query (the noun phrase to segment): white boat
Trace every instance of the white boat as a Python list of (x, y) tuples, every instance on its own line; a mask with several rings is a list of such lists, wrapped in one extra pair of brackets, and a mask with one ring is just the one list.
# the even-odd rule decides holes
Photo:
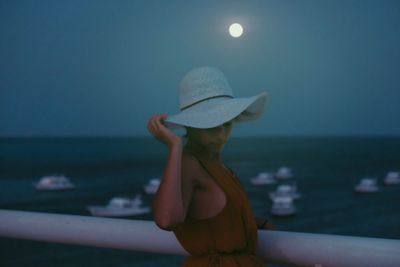
[(354, 187), (354, 191), (360, 193), (373, 193), (379, 191), (379, 189), (376, 182), (376, 179), (372, 178), (362, 178), (359, 183)]
[(252, 177), (250, 180), (250, 183), (253, 185), (268, 185), (276, 183), (276, 182), (272, 174), (267, 172), (260, 172), (256, 177)]
[(277, 216), (285, 216), (294, 215), (296, 212), (296, 208), (291, 197), (280, 196), (275, 198), (274, 198), (272, 207), (271, 208), (271, 214)]
[(281, 167), (276, 171), (275, 176), (276, 178), (281, 179), (287, 179), (292, 177), (293, 175), (291, 169), (288, 167)]
[(35, 188), (38, 190), (50, 190), (48, 191), (55, 190), (65, 190), (74, 188), (75, 186), (66, 176), (62, 175), (51, 175), (49, 176), (45, 176), (41, 177), (39, 181), (34, 183)]
[(400, 184), (400, 174), (399, 172), (391, 171), (392, 172), (388, 172), (384, 179), (384, 184), (387, 185), (393, 185)]
[(278, 185), (278, 186), (275, 191), (269, 193), (269, 196), (272, 201), (273, 201), (277, 198), (282, 197), (289, 197), (295, 200), (301, 197), (301, 196), (297, 191), (297, 187), (295, 184), (291, 185), (287, 184), (281, 184), (283, 185)]
[(155, 194), (157, 191), (159, 187), (160, 183), (160, 179), (156, 178), (152, 178), (154, 179), (150, 179), (148, 183), (144, 187), (145, 192), (148, 194)]
[(91, 214), (91, 215), (95, 216), (110, 217), (127, 217), (137, 215), (145, 214), (150, 212), (150, 207), (142, 207), (143, 202), (139, 193), (135, 198), (115, 197), (111, 198), (107, 205), (102, 206), (98, 205), (88, 206), (87, 208)]

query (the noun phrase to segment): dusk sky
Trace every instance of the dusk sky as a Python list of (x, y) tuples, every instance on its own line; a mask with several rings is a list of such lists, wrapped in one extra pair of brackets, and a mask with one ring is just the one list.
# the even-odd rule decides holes
[[(175, 114), (178, 110), (178, 91), (180, 80), (190, 69), (201, 66), (213, 66), (221, 69), (226, 75), (237, 97), (248, 97), (267, 90), (269, 97), (268, 110), (260, 120), (238, 125), (234, 132), (236, 136), (379, 135), (400, 136), (400, 1), (336, 0), (324, 1), (108, 1), (0, 0), (0, 137), (33, 136), (125, 136), (148, 135), (146, 128), (147, 120), (155, 113)], [(228, 32), (229, 25), (235, 22), (242, 24), (245, 33), (239, 38), (232, 38)]]

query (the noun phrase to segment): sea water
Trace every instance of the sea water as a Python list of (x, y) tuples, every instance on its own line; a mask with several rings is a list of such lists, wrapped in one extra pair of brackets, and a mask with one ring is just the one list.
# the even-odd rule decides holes
[[(400, 138), (354, 137), (258, 138), (232, 138), (222, 153), (226, 163), (240, 178), (247, 192), (256, 216), (270, 218), (278, 230), (312, 233), (334, 234), (399, 239), (400, 235), (400, 186), (383, 186), (382, 180), (388, 171), (400, 171)], [(112, 196), (142, 194), (145, 205), (151, 206), (153, 196), (144, 194), (143, 187), (149, 179), (161, 177), (167, 154), (164, 146), (150, 138), (0, 138), (0, 208), (6, 209), (90, 216), (85, 207), (92, 204), (105, 204)], [(0, 238), (0, 266), (8, 267), (51, 266), (114, 266), (118, 267), (133, 266), (143, 267), (164, 266), (181, 266), (183, 256), (157, 254), (22, 240)], [(260, 172), (275, 172), (281, 165), (292, 168), (293, 178), (277, 182), (295, 184), (303, 197), (295, 202), (298, 212), (294, 217), (282, 218), (275, 217), (270, 214), (271, 203), (266, 195), (277, 186), (252, 186), (248, 180)], [(65, 174), (76, 184), (76, 189), (60, 192), (38, 192), (32, 184), (41, 177), (49, 174)], [(353, 187), (362, 177), (372, 177), (377, 179), (380, 190), (377, 194), (353, 194)], [(152, 220), (151, 213), (133, 218), (141, 220)]]

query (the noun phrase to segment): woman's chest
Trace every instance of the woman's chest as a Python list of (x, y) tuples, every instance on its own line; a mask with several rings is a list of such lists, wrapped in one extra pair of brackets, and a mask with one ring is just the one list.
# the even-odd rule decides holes
[(203, 177), (198, 180), (197, 185), (194, 190), (189, 211), (190, 217), (198, 219), (208, 219), (217, 216), (225, 207), (228, 200), (225, 191), (221, 188), (219, 184), (211, 178)]

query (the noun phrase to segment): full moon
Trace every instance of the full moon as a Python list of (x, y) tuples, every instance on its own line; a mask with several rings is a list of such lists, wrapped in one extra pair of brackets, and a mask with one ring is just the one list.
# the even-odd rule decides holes
[(235, 23), (231, 25), (230, 24), (229, 31), (229, 32), (231, 36), (236, 38), (241, 36), (243, 32), (243, 28), (240, 24), (236, 23)]

